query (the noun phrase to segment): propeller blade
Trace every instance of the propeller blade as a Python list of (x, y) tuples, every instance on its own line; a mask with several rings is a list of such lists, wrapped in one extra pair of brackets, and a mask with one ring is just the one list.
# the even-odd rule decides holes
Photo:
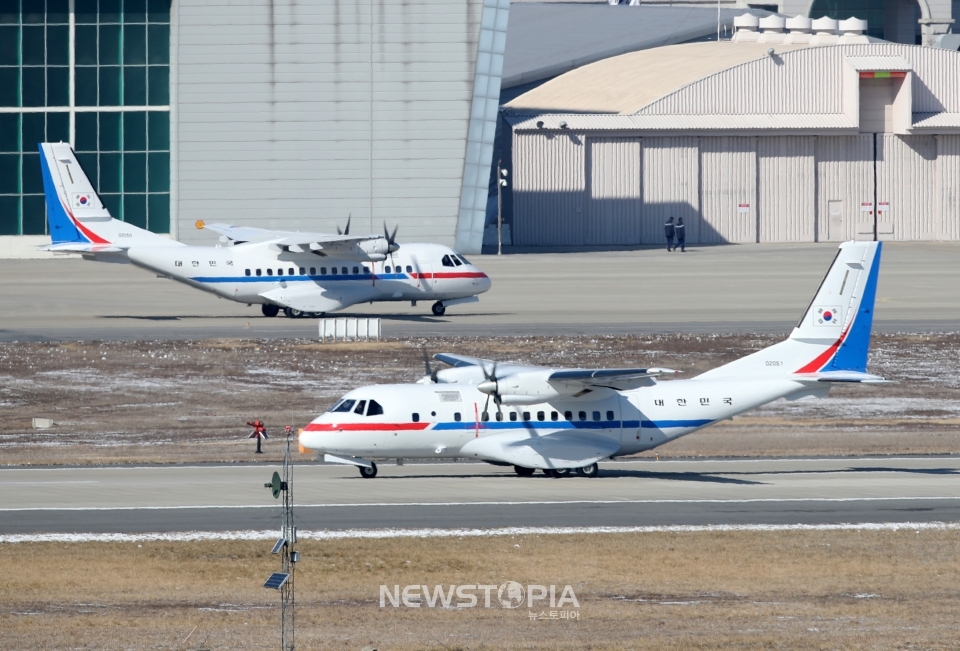
[(397, 245), (395, 240), (396, 236), (399, 226), (397, 225), (394, 229), (392, 233), (389, 232), (385, 220), (383, 226), (384, 232), (384, 236), (387, 242), (388, 246), (388, 251), (392, 253), (399, 249), (399, 245)]
[(425, 367), (426, 375), (430, 377), (433, 383), (438, 383), (437, 372), (432, 370), (428, 353), (425, 347), (421, 347)]
[(350, 225), (352, 217), (352, 213), (348, 213), (348, 220), (345, 227), (342, 232), (338, 224), (337, 228), (338, 235), (349, 235)]

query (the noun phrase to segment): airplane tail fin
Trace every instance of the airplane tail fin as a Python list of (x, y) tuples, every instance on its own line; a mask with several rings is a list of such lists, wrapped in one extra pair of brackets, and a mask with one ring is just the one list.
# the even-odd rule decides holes
[[(135, 244), (171, 243), (169, 239), (128, 223), (113, 219), (78, 162), (71, 146), (67, 143), (41, 143), (39, 147), (41, 168), (47, 208), (48, 227), (52, 242), (48, 250), (77, 251), (101, 249), (112, 246), (126, 248)], [(117, 243), (117, 236), (122, 226), (123, 240)]]
[(878, 242), (851, 242), (841, 244), (837, 255), (801, 319), (787, 340), (700, 375), (698, 378), (788, 376), (829, 377), (858, 377), (866, 372), (882, 244)]

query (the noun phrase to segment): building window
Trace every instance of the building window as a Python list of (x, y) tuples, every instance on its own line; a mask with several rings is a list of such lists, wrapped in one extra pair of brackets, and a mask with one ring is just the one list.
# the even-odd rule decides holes
[[(71, 141), (84, 171), (113, 217), (157, 233), (169, 233), (169, 52), (171, 0), (75, 0), (73, 35), (74, 48), (71, 66), (71, 19), (68, 0), (5, 0), (0, 9), (0, 107), (13, 111), (0, 113), (0, 235), (45, 234), (47, 229), (38, 144), (42, 142)], [(71, 77), (74, 89), (71, 103)]]

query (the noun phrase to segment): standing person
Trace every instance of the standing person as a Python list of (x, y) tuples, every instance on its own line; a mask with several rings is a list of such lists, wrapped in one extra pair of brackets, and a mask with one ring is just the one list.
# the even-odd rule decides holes
[(678, 222), (675, 228), (675, 233), (677, 241), (677, 246), (673, 248), (679, 247), (681, 250), (681, 252), (685, 252), (685, 227), (683, 223), (683, 218), (681, 217)]
[(672, 250), (673, 242), (675, 233), (674, 219), (672, 215), (664, 225), (665, 236), (667, 240), (667, 250), (668, 252)]

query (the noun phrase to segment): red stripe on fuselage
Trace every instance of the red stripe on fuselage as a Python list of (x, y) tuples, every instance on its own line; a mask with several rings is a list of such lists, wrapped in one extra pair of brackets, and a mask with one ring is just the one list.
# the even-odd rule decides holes
[(410, 274), (413, 278), (420, 279), (444, 279), (467, 278), (483, 278), (487, 276), (484, 272), (443, 272), (439, 273), (414, 273)]
[(423, 430), (427, 428), (430, 423), (359, 423), (310, 423), (304, 429), (304, 431), (384, 431), (407, 430)]
[(847, 335), (853, 323), (852, 321), (840, 336), (837, 341), (832, 344), (829, 348), (803, 367), (794, 373), (811, 373), (816, 372), (823, 368), (835, 354)]

